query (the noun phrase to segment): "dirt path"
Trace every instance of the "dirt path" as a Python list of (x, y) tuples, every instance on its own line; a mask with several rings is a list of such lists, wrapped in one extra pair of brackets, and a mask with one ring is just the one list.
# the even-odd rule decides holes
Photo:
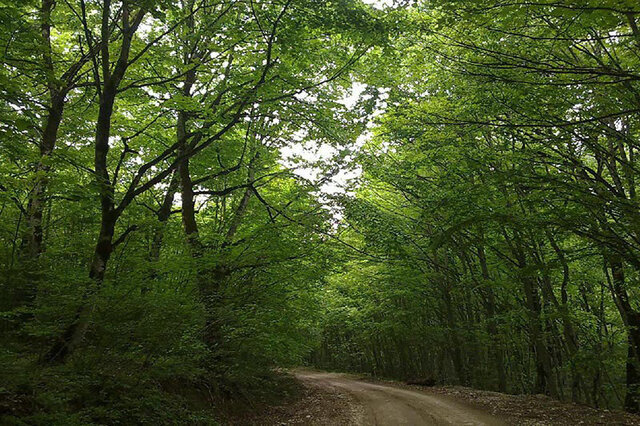
[(501, 419), (447, 396), (432, 394), (427, 391), (403, 389), (383, 384), (375, 384), (355, 379), (343, 374), (308, 371), (299, 371), (294, 374), (298, 379), (308, 385), (316, 386), (334, 391), (338, 390), (350, 394), (361, 409), (353, 423), (361, 425), (506, 425)]

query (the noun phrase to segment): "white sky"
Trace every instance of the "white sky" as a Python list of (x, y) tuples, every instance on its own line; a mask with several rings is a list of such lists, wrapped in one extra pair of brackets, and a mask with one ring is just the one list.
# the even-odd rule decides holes
[(382, 8), (392, 6), (393, 4), (393, 0), (363, 0), (364, 3), (367, 4), (373, 5), (374, 7), (382, 9)]
[[(314, 141), (303, 141), (303, 143), (297, 143), (281, 148), (282, 164), (291, 169), (300, 176), (311, 181), (316, 181), (324, 177), (319, 175), (319, 170), (312, 167), (303, 167), (294, 165), (294, 158), (302, 158), (305, 162), (322, 161), (329, 160), (339, 152), (329, 144), (319, 145)], [(352, 179), (359, 177), (362, 171), (358, 166), (354, 170), (347, 169), (341, 170), (328, 182), (321, 186), (320, 191), (320, 195), (341, 193), (346, 191), (345, 185)], [(340, 101), (348, 108), (352, 108), (356, 103), (360, 96), (367, 86), (359, 82), (354, 82), (351, 89), (351, 94)], [(363, 0), (364, 4), (368, 4), (380, 9), (387, 7), (393, 6), (394, 0)], [(370, 133), (366, 130), (355, 142), (350, 148), (356, 150), (362, 147), (370, 137)], [(383, 102), (380, 110), (374, 112), (374, 117), (382, 113), (387, 104)], [(373, 123), (368, 123), (368, 128)]]
[[(286, 146), (281, 149), (282, 164), (291, 169), (300, 176), (311, 181), (316, 181), (324, 177), (319, 175), (320, 170), (312, 167), (295, 166), (295, 158), (301, 158), (305, 162), (326, 161), (338, 154), (338, 150), (328, 144), (319, 144), (315, 141), (302, 140), (302, 142), (293, 144)], [(344, 192), (344, 186), (348, 180), (358, 177), (362, 170), (340, 170), (331, 180), (323, 185), (320, 189), (320, 193), (332, 194)], [(351, 89), (351, 94), (340, 101), (349, 109), (354, 107), (360, 96), (366, 88), (366, 85), (355, 81)], [(352, 148), (358, 149), (366, 142), (368, 135), (364, 134), (357, 139), (356, 144)]]

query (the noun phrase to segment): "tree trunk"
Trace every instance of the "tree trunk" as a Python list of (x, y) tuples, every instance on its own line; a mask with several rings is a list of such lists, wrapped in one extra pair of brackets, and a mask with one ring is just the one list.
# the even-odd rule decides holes
[(96, 130), (94, 163), (96, 179), (98, 186), (101, 205), (101, 221), (100, 230), (89, 270), (89, 283), (84, 293), (81, 305), (76, 314), (73, 321), (65, 330), (61, 337), (45, 355), (44, 360), (49, 363), (58, 362), (64, 362), (69, 354), (74, 350), (84, 337), (90, 321), (95, 305), (94, 297), (101, 287), (103, 282), (108, 261), (113, 251), (113, 239), (116, 222), (121, 212), (115, 210), (114, 189), (109, 177), (107, 165), (111, 120), (117, 87), (111, 80), (106, 80), (101, 98)]
[(95, 305), (95, 296), (102, 286), (108, 261), (114, 249), (113, 240), (116, 223), (126, 205), (122, 204), (116, 208), (114, 183), (110, 180), (108, 165), (109, 141), (111, 134), (111, 123), (116, 96), (121, 82), (130, 64), (129, 59), (133, 37), (146, 13), (146, 7), (142, 6), (134, 18), (130, 19), (130, 3), (123, 2), (120, 15), (122, 34), (118, 57), (112, 70), (110, 59), (108, 42), (113, 34), (110, 22), (111, 2), (105, 0), (102, 13), (101, 37), (104, 43), (101, 48), (102, 82), (100, 81), (99, 70), (94, 68), (95, 83), (99, 86), (98, 90), (100, 103), (96, 126), (94, 156), (94, 169), (101, 207), (101, 220), (100, 229), (89, 271), (89, 283), (85, 290), (81, 304), (72, 322), (53, 346), (43, 357), (46, 362), (63, 362), (83, 338), (88, 328)]
[(54, 149), (57, 139), (57, 132), (62, 119), (64, 104), (64, 95), (57, 95), (52, 100), (48, 113), (45, 126), (39, 146), (40, 156), (36, 169), (35, 180), (33, 190), (31, 191), (27, 209), (27, 216), (26, 220), (28, 229), (23, 242), (24, 253), (28, 259), (35, 259), (44, 251), (43, 238), (43, 214), (46, 202), (46, 193), (48, 185), (48, 174), (50, 171), (48, 160)]
[[(174, 199), (179, 186), (179, 177), (177, 172), (174, 172), (171, 177), (167, 190), (165, 193), (162, 204), (156, 214), (158, 221), (158, 223), (154, 230), (149, 253), (149, 259), (153, 264), (159, 260), (161, 250), (164, 237), (164, 230), (166, 223), (171, 216)], [(152, 266), (151, 278), (153, 279), (157, 277), (157, 270)]]
[(44, 356), (43, 359), (46, 363), (64, 362), (69, 354), (71, 354), (84, 337), (89, 326), (92, 314), (95, 308), (95, 295), (100, 288), (105, 276), (107, 263), (113, 251), (113, 247), (112, 243), (115, 227), (115, 216), (111, 220), (103, 221), (91, 264), (89, 272), (90, 283), (89, 288), (85, 290), (81, 304), (76, 313), (72, 322)]
[[(251, 187), (247, 187), (239, 203), (232, 219), (231, 223), (225, 236), (225, 240), (223, 245), (228, 245), (232, 243), (232, 240), (236, 233), (242, 221), (242, 219), (248, 207), (250, 199), (253, 193), (253, 189)], [(251, 185), (255, 179), (255, 171), (256, 163), (259, 157), (259, 152), (256, 152), (249, 162), (247, 180), (247, 184)]]
[(39, 269), (37, 265), (33, 263), (44, 251), (43, 213), (46, 205), (46, 197), (50, 168), (48, 160), (57, 142), (58, 131), (62, 118), (66, 94), (66, 90), (60, 90), (53, 78), (54, 69), (51, 54), (51, 13), (56, 3), (52, 0), (43, 0), (41, 8), (41, 35), (45, 47), (42, 57), (44, 70), (49, 74), (47, 84), (49, 95), (49, 103), (39, 144), (39, 158), (35, 171), (33, 188), (29, 195), (25, 220), (27, 227), (20, 246), (20, 255), (22, 259), (27, 261), (25, 272), (25, 281), (22, 285), (15, 301), (19, 304), (31, 305), (36, 297)]
[(616, 255), (609, 256), (609, 262), (612, 278), (611, 290), (620, 314), (627, 328), (628, 341), (628, 345), (626, 367), (626, 395), (624, 405), (626, 411), (635, 413), (640, 412), (640, 313), (634, 310), (629, 300), (628, 294), (625, 287), (625, 278), (624, 267), (621, 258)]
[(516, 231), (512, 241), (506, 232), (503, 228), (503, 234), (507, 243), (516, 259), (521, 276), (520, 280), (522, 284), (525, 297), (527, 311), (529, 318), (529, 328), (531, 343), (535, 354), (536, 376), (534, 387), (534, 392), (550, 395), (557, 398), (559, 394), (555, 375), (553, 371), (553, 364), (551, 356), (546, 345), (541, 316), (542, 308), (536, 279), (527, 271), (528, 267), (527, 259), (521, 243), (521, 236)]
[[(507, 384), (504, 359), (504, 352), (498, 339), (498, 331), (495, 308), (495, 295), (492, 287), (487, 285), (486, 309), (487, 313), (488, 321), (487, 329), (493, 341), (490, 350), (492, 360), (493, 359), (498, 378), (498, 390), (501, 392), (507, 392)], [(489, 271), (486, 260), (486, 255), (484, 250), (484, 246), (481, 242), (477, 247), (478, 255), (483, 279), (488, 283), (490, 279)]]
[(558, 310), (562, 319), (563, 327), (563, 332), (571, 365), (572, 377), (572, 402), (579, 402), (579, 392), (582, 387), (582, 376), (579, 372), (579, 370), (575, 364), (577, 355), (579, 350), (579, 341), (570, 314), (567, 287), (569, 282), (570, 272), (569, 265), (563, 251), (557, 243), (551, 232), (547, 229), (546, 235), (562, 266), (563, 276), (561, 287), (561, 303), (559, 304), (551, 287), (550, 278), (545, 274), (545, 286), (547, 286), (547, 291), (553, 303)]
[(111, 119), (115, 97), (115, 87), (111, 92), (104, 93), (101, 102), (96, 129), (95, 150), (95, 165), (96, 177), (100, 192), (101, 208), (101, 226), (89, 270), (89, 277), (90, 281), (84, 293), (81, 305), (75, 315), (72, 323), (67, 327), (62, 335), (44, 357), (45, 362), (64, 362), (69, 354), (73, 351), (82, 340), (88, 328), (95, 305), (94, 296), (101, 287), (105, 275), (107, 264), (113, 250), (113, 238), (115, 230), (115, 224), (119, 215), (114, 208), (114, 189), (109, 179), (107, 164)]
[(188, 243), (192, 250), (192, 254), (195, 258), (201, 256), (202, 247), (200, 241), (198, 227), (195, 216), (195, 200), (192, 181), (190, 176), (189, 163), (189, 159), (185, 158), (181, 162), (178, 169), (180, 178), (182, 220), (183, 226)]
[(545, 344), (543, 330), (541, 326), (541, 308), (539, 295), (535, 285), (535, 281), (528, 277), (522, 278), (529, 317), (529, 324), (530, 332), (536, 359), (536, 379), (534, 389), (535, 393), (547, 394), (556, 398), (558, 394), (555, 377), (553, 373), (552, 363), (550, 354)]

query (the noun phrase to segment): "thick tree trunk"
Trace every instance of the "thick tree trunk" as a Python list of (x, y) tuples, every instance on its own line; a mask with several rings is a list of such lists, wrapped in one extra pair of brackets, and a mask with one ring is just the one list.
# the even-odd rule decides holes
[(23, 243), (24, 255), (29, 259), (35, 259), (44, 251), (43, 236), (43, 214), (46, 202), (46, 195), (48, 184), (48, 175), (50, 171), (49, 158), (54, 149), (57, 139), (57, 132), (62, 119), (64, 104), (64, 95), (57, 95), (52, 99), (52, 103), (49, 109), (45, 126), (39, 146), (40, 158), (36, 167), (36, 171), (34, 185), (28, 203), (26, 220), (28, 228)]
[(192, 181), (190, 175), (188, 158), (185, 158), (180, 164), (178, 170), (180, 178), (181, 197), (182, 207), (182, 222), (187, 242), (191, 251), (191, 255), (196, 263), (196, 284), (200, 300), (205, 308), (205, 321), (204, 340), (207, 345), (211, 347), (219, 340), (215, 325), (213, 312), (217, 299), (217, 283), (214, 276), (201, 263), (201, 259), (204, 253), (203, 245), (200, 239), (198, 226), (195, 214), (195, 200)]
[[(182, 142), (178, 155), (183, 157), (177, 169), (180, 183), (182, 221), (186, 239), (191, 251), (191, 255), (196, 263), (196, 283), (200, 299), (205, 309), (205, 321), (204, 342), (211, 347), (219, 340), (212, 312), (217, 301), (217, 282), (207, 268), (201, 266), (201, 259), (204, 253), (204, 248), (200, 238), (198, 226), (196, 219), (195, 200), (195, 195), (189, 167), (190, 147), (187, 141), (187, 130), (188, 112), (180, 110), (178, 114), (176, 130), (177, 141)], [(186, 71), (182, 92), (183, 96), (190, 97), (192, 88), (196, 81), (196, 71), (194, 67)], [(185, 52), (183, 56), (183, 62), (185, 66), (192, 66), (194, 58), (189, 48), (185, 44)], [(186, 21), (188, 33), (193, 35), (195, 24), (194, 20), (191, 15)], [(193, 2), (189, 1), (186, 6), (190, 11), (193, 7)]]
[[(435, 269), (440, 275), (441, 283), (440, 288), (444, 305), (444, 321), (447, 325), (450, 342), (448, 349), (458, 382), (462, 384), (467, 384), (468, 376), (462, 353), (461, 343), (458, 332), (458, 327), (456, 315), (453, 304), (453, 300), (451, 294), (451, 289), (447, 277), (447, 273), (443, 270), (447, 268), (441, 265), (438, 254), (434, 252), (433, 258)], [(448, 262), (448, 257), (446, 254), (444, 259), (442, 259), (442, 264), (447, 265), (447, 261), (449, 265), (453, 262)]]
[(130, 19), (130, 2), (123, 2), (120, 15), (122, 36), (117, 60), (111, 69), (111, 65), (108, 42), (112, 36), (111, 15), (111, 1), (104, 1), (101, 25), (101, 37), (104, 43), (100, 50), (101, 54), (102, 76), (99, 78), (99, 70), (94, 69), (95, 82), (99, 87), (100, 104), (96, 126), (94, 154), (94, 169), (101, 207), (101, 220), (100, 229), (89, 271), (89, 283), (85, 290), (81, 304), (72, 322), (65, 330), (61, 337), (44, 356), (45, 362), (63, 362), (84, 337), (89, 325), (95, 305), (95, 296), (102, 286), (108, 262), (114, 248), (113, 240), (116, 223), (126, 205), (122, 204), (116, 208), (114, 183), (110, 179), (108, 165), (109, 141), (111, 134), (111, 123), (116, 96), (121, 82), (130, 64), (129, 59), (133, 37), (146, 13), (146, 7), (142, 6), (134, 18)]
[(62, 119), (65, 96), (65, 92), (59, 90), (53, 76), (54, 71), (51, 42), (51, 14), (55, 5), (55, 0), (43, 0), (41, 7), (41, 35), (44, 46), (42, 58), (44, 71), (48, 74), (47, 86), (49, 94), (49, 104), (39, 146), (40, 156), (36, 169), (34, 187), (29, 197), (26, 220), (28, 229), (23, 241), (23, 254), (30, 259), (36, 258), (43, 252), (43, 237), (42, 222), (48, 178), (49, 166), (47, 160), (55, 147), (59, 126)]
[(112, 243), (115, 229), (115, 216), (110, 220), (103, 222), (95, 249), (89, 272), (89, 277), (91, 281), (83, 296), (82, 302), (76, 313), (72, 322), (65, 330), (60, 337), (43, 357), (44, 361), (48, 363), (60, 363), (65, 361), (68, 355), (72, 353), (84, 337), (89, 326), (92, 315), (95, 308), (95, 295), (99, 290), (104, 279), (108, 261), (113, 251), (113, 247)]
[[(189, 152), (190, 148), (187, 142), (187, 125), (188, 115), (186, 111), (179, 110), (176, 127), (176, 135), (177, 141), (182, 143), (177, 155), (183, 158), (178, 167), (178, 172), (180, 184), (182, 211), (182, 220), (187, 240), (192, 250), (192, 255), (200, 258), (202, 249), (199, 237), (198, 227), (195, 216), (195, 199), (192, 181), (189, 168)], [(182, 90), (183, 97), (191, 97), (191, 91), (196, 79), (196, 72), (193, 68), (186, 72)], [(183, 60), (186, 67), (192, 65), (192, 60), (188, 53), (185, 53)], [(187, 19), (187, 27), (191, 34), (193, 31), (194, 25), (193, 18)], [(193, 6), (190, 2), (189, 7)]]
[(626, 411), (635, 413), (640, 412), (640, 313), (633, 308), (629, 300), (628, 294), (625, 287), (625, 278), (624, 267), (621, 259), (618, 255), (609, 256), (609, 265), (611, 270), (612, 282), (611, 290), (620, 314), (627, 328), (628, 341), (628, 345), (626, 367), (626, 395), (624, 405)]
[(41, 32), (44, 48), (42, 60), (44, 69), (50, 75), (47, 84), (49, 95), (49, 103), (39, 144), (39, 159), (35, 169), (33, 188), (29, 195), (25, 218), (27, 228), (22, 237), (20, 248), (20, 256), (22, 260), (27, 262), (24, 274), (25, 281), (20, 286), (19, 292), (14, 301), (20, 305), (30, 305), (34, 302), (37, 291), (37, 284), (40, 278), (38, 265), (34, 263), (44, 251), (43, 217), (46, 205), (46, 196), (50, 171), (49, 158), (55, 147), (57, 139), (59, 126), (62, 120), (66, 94), (66, 89), (59, 89), (53, 78), (54, 69), (51, 54), (51, 13), (55, 4), (53, 0), (43, 0), (41, 8)]
[(73, 321), (65, 330), (62, 335), (44, 357), (45, 362), (64, 362), (82, 340), (88, 328), (95, 305), (94, 297), (101, 287), (105, 275), (107, 264), (113, 250), (113, 240), (115, 225), (120, 213), (115, 210), (114, 189), (109, 177), (107, 165), (111, 120), (117, 85), (107, 80), (102, 94), (96, 129), (94, 162), (96, 179), (98, 185), (101, 204), (101, 221), (100, 230), (89, 270), (89, 283), (84, 293), (81, 305), (76, 314)]
[(101, 286), (105, 275), (107, 264), (113, 250), (113, 238), (115, 230), (115, 224), (119, 215), (114, 208), (114, 190), (107, 171), (108, 142), (110, 133), (110, 124), (115, 94), (115, 90), (102, 99), (98, 118), (96, 136), (95, 159), (96, 178), (100, 189), (101, 209), (102, 213), (100, 230), (89, 270), (89, 284), (83, 296), (82, 302), (72, 322), (65, 330), (61, 337), (45, 355), (44, 360), (49, 363), (65, 361), (67, 357), (83, 339), (88, 328), (95, 305), (94, 296)]
[(563, 251), (557, 243), (551, 232), (547, 230), (546, 233), (548, 239), (562, 266), (563, 273), (563, 277), (561, 285), (561, 303), (558, 302), (551, 286), (550, 278), (547, 273), (544, 278), (546, 290), (553, 304), (559, 312), (562, 319), (563, 327), (563, 334), (568, 354), (570, 358), (572, 375), (572, 402), (579, 402), (579, 393), (583, 386), (583, 379), (576, 365), (576, 359), (579, 349), (579, 343), (569, 308), (567, 287), (569, 283), (570, 272), (569, 265)]
[(640, 348), (636, 343), (640, 338), (640, 334), (637, 330), (639, 325), (634, 326), (635, 330), (629, 329), (627, 357), (626, 364), (626, 393), (624, 406), (626, 411), (634, 413), (640, 412), (640, 363), (638, 355), (640, 352)]
[(193, 257), (201, 257), (202, 246), (199, 237), (199, 231), (195, 215), (195, 197), (189, 167), (189, 159), (185, 158), (181, 162), (178, 169), (180, 178), (181, 200), (182, 221), (187, 241), (192, 250)]
[[(203, 245), (200, 239), (198, 225), (196, 220), (195, 197), (189, 166), (188, 146), (184, 144), (178, 154), (184, 157), (177, 168), (180, 182), (182, 223), (187, 242), (191, 251), (191, 255), (196, 263), (196, 283), (200, 299), (205, 309), (205, 321), (204, 340), (207, 345), (211, 347), (219, 340), (215, 325), (213, 312), (217, 297), (217, 283), (213, 276), (201, 263), (201, 259), (204, 253)], [(179, 110), (177, 125), (177, 141), (185, 140), (187, 132), (187, 117), (185, 112)], [(195, 80), (195, 73), (187, 73), (184, 89), (185, 95), (189, 96), (192, 84)]]
[(452, 300), (449, 288), (443, 288), (443, 297), (445, 304), (446, 321), (449, 332), (450, 343), (449, 348), (455, 372), (459, 383), (467, 386), (467, 373), (462, 355), (461, 344), (458, 334), (456, 319), (452, 304)]

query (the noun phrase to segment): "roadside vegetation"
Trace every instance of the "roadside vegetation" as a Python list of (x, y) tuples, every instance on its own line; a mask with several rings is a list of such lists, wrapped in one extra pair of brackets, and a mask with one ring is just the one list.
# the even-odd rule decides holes
[(530, 2), (424, 0), (394, 2), (291, 0), (0, 0), (0, 373), (0, 424), (212, 424), (224, 417), (218, 407), (243, 401), (267, 401), (291, 388), (278, 369), (304, 364), (395, 379), (464, 386), (516, 394), (538, 394), (600, 408), (640, 412), (640, 218), (638, 152), (640, 145), (640, 8), (634, 0)]

